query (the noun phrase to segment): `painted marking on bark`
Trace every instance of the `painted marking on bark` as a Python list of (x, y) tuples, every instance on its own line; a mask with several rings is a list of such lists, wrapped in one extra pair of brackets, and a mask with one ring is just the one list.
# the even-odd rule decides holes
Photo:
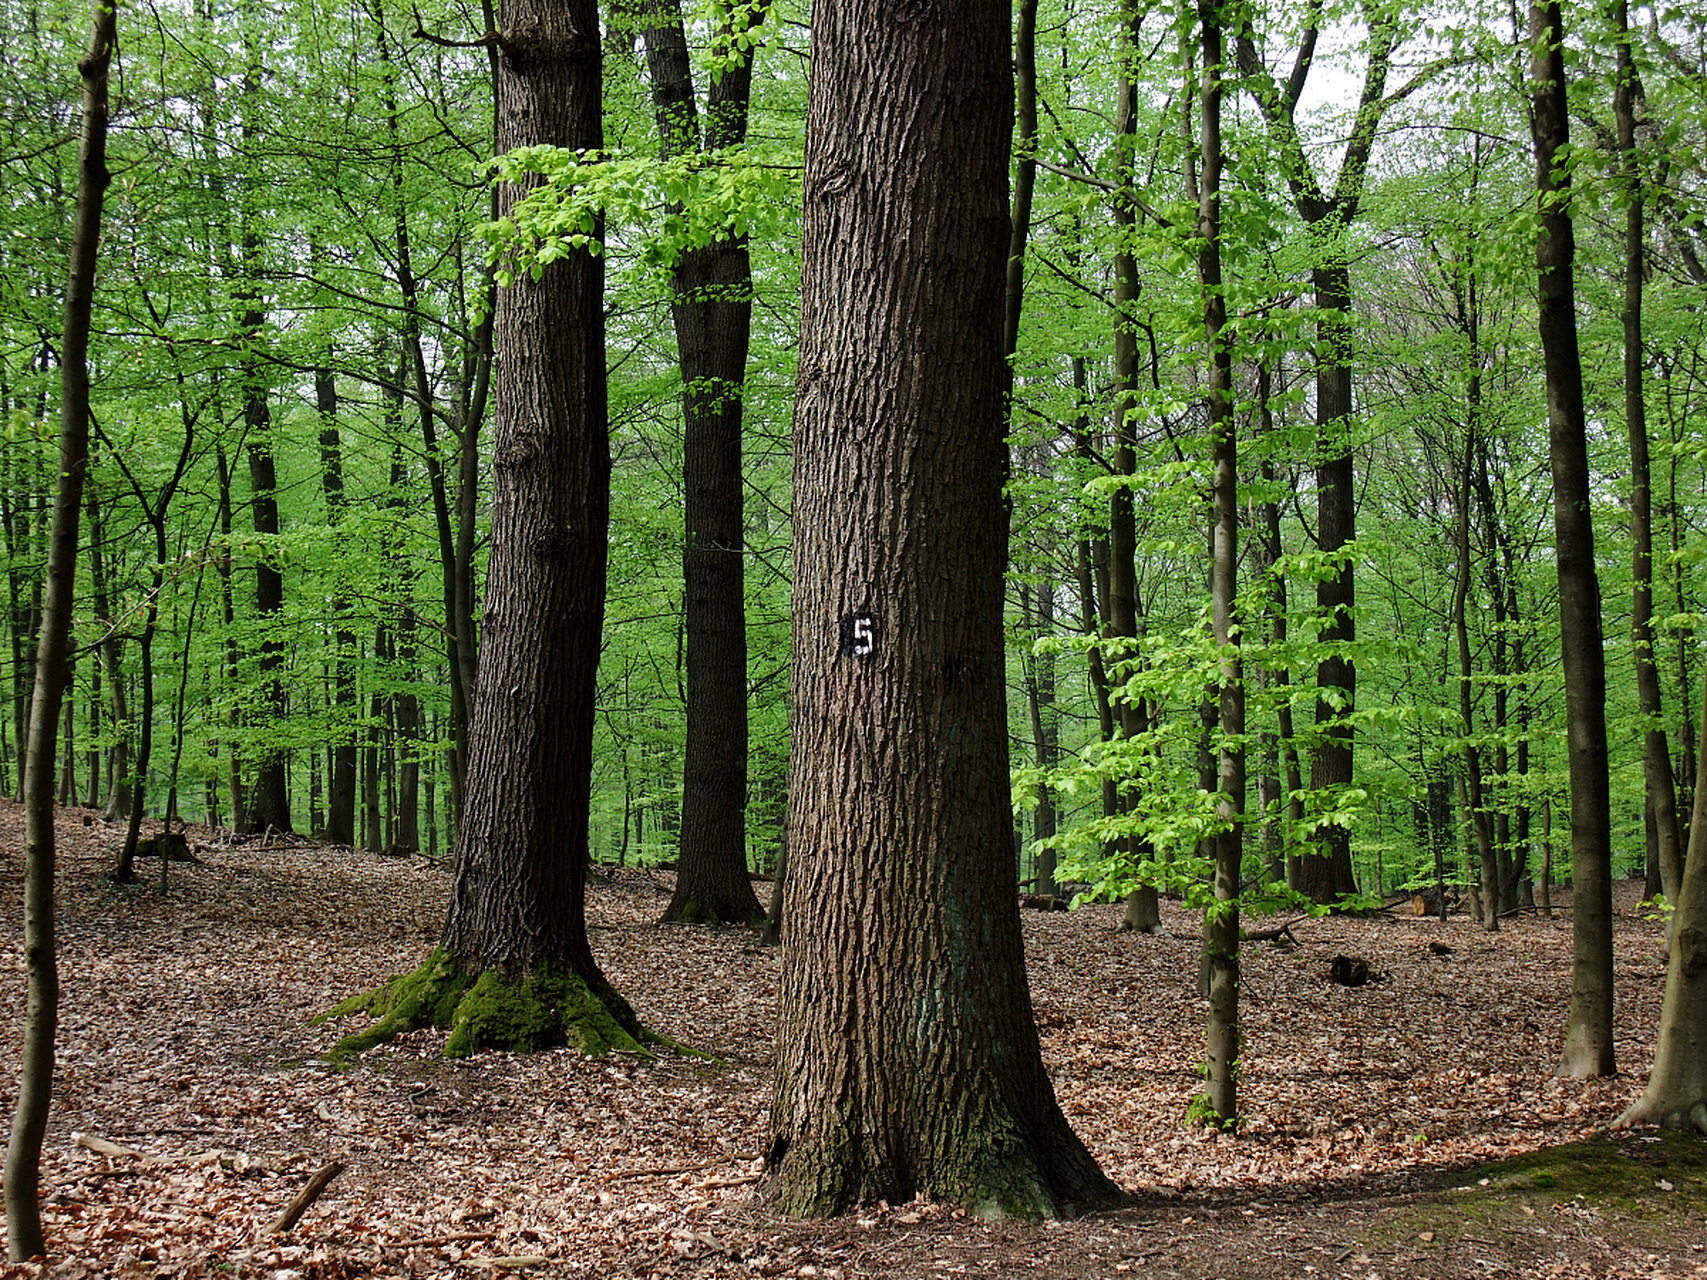
[(844, 616), (841, 620), (839, 652), (843, 657), (868, 658), (876, 651), (876, 624), (872, 613), (862, 610)]

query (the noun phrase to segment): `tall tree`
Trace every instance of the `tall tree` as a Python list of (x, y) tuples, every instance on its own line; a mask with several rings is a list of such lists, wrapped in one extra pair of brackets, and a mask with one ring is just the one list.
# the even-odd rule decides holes
[(1540, 0), (1530, 6), (1532, 133), (1537, 168), (1539, 326), (1544, 355), (1550, 462), (1553, 480), (1556, 565), (1560, 605), (1562, 669), (1566, 688), (1567, 742), (1570, 780), (1573, 893), (1573, 977), (1569, 1019), (1558, 1073), (1579, 1078), (1614, 1073), (1610, 802), (1605, 715), (1606, 682), (1583, 390), (1575, 307), (1573, 218), (1570, 203), (1568, 110), (1561, 0)]
[(83, 488), (87, 466), (90, 405), (88, 354), (95, 274), (105, 194), (107, 186), (108, 74), (116, 39), (116, 5), (110, 0), (95, 0), (89, 43), (78, 67), (83, 87), (77, 194), (60, 351), (62, 400), (58, 464), (45, 593), (24, 778), (26, 841), (24, 935), (27, 999), (19, 1086), (3, 1174), (9, 1258), (18, 1262), (45, 1253), (38, 1195), (40, 1153), (50, 1106), (59, 995), (55, 931), (54, 759), (60, 707), (68, 677), (67, 650), (74, 603), (75, 573)]
[[(1356, 670), (1350, 651), (1355, 635), (1355, 578), (1348, 546), (1356, 536), (1356, 489), (1350, 428), (1353, 409), (1352, 282), (1346, 232), (1360, 214), (1369, 163), (1380, 122), (1389, 108), (1421, 86), (1423, 74), (1389, 95), (1386, 85), (1400, 31), (1397, 11), (1385, 0), (1362, 0), (1368, 36), (1363, 81), (1353, 122), (1332, 188), (1319, 180), (1296, 116), (1315, 56), (1322, 18), (1321, 0), (1312, 0), (1305, 11), (1304, 26), (1291, 70), (1283, 83), (1275, 81), (1263, 62), (1246, 16), (1236, 27), (1237, 62), (1279, 152), (1298, 213), (1311, 230), (1315, 256), (1311, 270), (1317, 321), (1315, 408), (1319, 451), (1316, 472), (1318, 550), (1333, 562), (1316, 587), (1321, 639), (1328, 649), (1318, 663), (1316, 720), (1322, 735), (1312, 757), (1311, 788), (1348, 787), (1353, 779), (1353, 731), (1350, 716), (1355, 702)], [(1356, 891), (1347, 826), (1330, 822), (1319, 832), (1323, 856), (1299, 863), (1296, 888), (1320, 904)]]
[(1674, 902), (1680, 883), (1683, 857), (1675, 780), (1662, 715), (1662, 696), (1654, 648), (1653, 608), (1652, 493), (1649, 439), (1646, 415), (1642, 309), (1645, 271), (1644, 186), (1636, 143), (1636, 108), (1642, 92), (1634, 64), (1627, 0), (1615, 0), (1611, 7), (1616, 43), (1614, 118), (1625, 206), (1624, 291), (1622, 314), (1624, 403), (1631, 458), (1632, 643), (1638, 696), (1646, 725), (1644, 736), (1644, 807), (1654, 830), (1660, 883), (1665, 895)]
[[(381, 1022), (344, 1044), (345, 1051), (411, 1026), (447, 1019), (453, 1029), (445, 1051), (457, 1055), (486, 1045), (528, 1050), (567, 1042), (593, 1053), (615, 1045), (638, 1050), (643, 1033), (627, 1003), (609, 986), (592, 954), (585, 918), (595, 679), (603, 620), (610, 482), (603, 300), (603, 260), (595, 243), (517, 273), (499, 293), (495, 325), (498, 365), (492, 533), (482, 653), (469, 745), (468, 784), (458, 838), (451, 907), (440, 947), (422, 969), (341, 1007), (380, 1014)], [(499, 151), (544, 144), (585, 152), (603, 148), (598, 10), (593, 0), (512, 0), (498, 30)], [(523, 193), (517, 182), (500, 187), (500, 211), (507, 215)]]
[(1232, 333), (1228, 326), (1222, 262), (1222, 170), (1223, 28), (1217, 0), (1205, 0), (1198, 9), (1201, 32), (1200, 136), (1197, 216), (1198, 264), (1209, 371), (1206, 389), (1212, 465), (1211, 616), (1217, 655), (1218, 714), (1221, 743), (1217, 768), (1219, 830), (1213, 840), (1213, 900), (1206, 910), (1203, 950), (1208, 969), (1207, 1078), (1209, 1103), (1220, 1124), (1230, 1128), (1237, 1122), (1237, 1075), (1241, 1055), (1238, 1005), (1241, 871), (1246, 798), (1245, 707), (1240, 639), (1235, 614), (1239, 552), (1239, 513), (1237, 427), (1233, 409)]
[(764, 1199), (786, 1213), (829, 1216), (857, 1203), (927, 1194), (992, 1215), (1057, 1215), (1121, 1199), (1065, 1122), (1042, 1065), (1024, 969), (1009, 811), (1001, 579), (1006, 538), (1002, 336), (1008, 140), (1011, 117), (1008, 5), (990, 0), (952, 0), (904, 21), (877, 0), (826, 0), (817, 7), (807, 125), (802, 330), (795, 416), (793, 683), (788, 877), (789, 925)]
[[(745, 853), (748, 735), (742, 460), (743, 398), (751, 323), (753, 283), (746, 236), (727, 233), (683, 252), (671, 275), (671, 297), (683, 390), (685, 745), (678, 877), (665, 920), (758, 923), (765, 915), (751, 886)], [(763, 18), (764, 4), (735, 3), (723, 10), (716, 35), (720, 66), (710, 86), (703, 129), (697, 111), (679, 0), (655, 0), (646, 7), (645, 41), (656, 122), (664, 157), (700, 152), (714, 156), (746, 141), (755, 25)]]

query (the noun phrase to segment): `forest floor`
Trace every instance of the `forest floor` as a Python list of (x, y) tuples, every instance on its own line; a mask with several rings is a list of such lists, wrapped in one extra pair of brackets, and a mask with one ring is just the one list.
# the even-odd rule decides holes
[[(1637, 914), (1638, 885), (1617, 885), (1618, 1078), (1584, 1083), (1553, 1078), (1570, 988), (1569, 898), (1553, 919), (1524, 914), (1489, 936), (1458, 915), (1446, 923), (1399, 914), (1296, 922), (1297, 947), (1252, 943), (1245, 952), (1245, 1127), (1237, 1139), (1186, 1127), (1205, 1015), (1195, 990), (1200, 921), (1165, 906), (1169, 938), (1118, 934), (1119, 907), (1023, 914), (1037, 1014), (1061, 1106), (1107, 1172), (1134, 1194), (1133, 1208), (1070, 1223), (983, 1224), (931, 1203), (897, 1204), (823, 1223), (772, 1220), (749, 1203), (765, 1126), (779, 957), (746, 931), (655, 926), (671, 888), (666, 872), (618, 871), (591, 886), (588, 911), (602, 965), (650, 1025), (723, 1058), (585, 1059), (571, 1052), (442, 1060), (442, 1033), (421, 1033), (370, 1052), (343, 1074), (322, 1063), (340, 1028), (308, 1025), (315, 1013), (421, 963), (444, 922), (449, 876), (439, 863), (291, 842), (224, 844), (191, 827), (200, 864), (170, 865), (167, 897), (153, 883), (121, 890), (103, 880), (120, 833), (71, 811), (60, 824), (61, 1034), (53, 1116), (43, 1158), (49, 1262), (0, 1268), (0, 1277), (224, 1277), (276, 1280), (488, 1276), (1117, 1277), (1684, 1277), (1707, 1276), (1707, 1143), (1652, 1131), (1602, 1132), (1642, 1087), (1663, 987), (1658, 926)], [(15, 1101), (22, 1004), (20, 811), (0, 803), (0, 1117)], [(336, 1160), (348, 1167), (288, 1234), (267, 1230), (318, 1167)], [(1358, 989), (1330, 984), (1326, 971), (1337, 954), (1366, 958), (1382, 977)]]

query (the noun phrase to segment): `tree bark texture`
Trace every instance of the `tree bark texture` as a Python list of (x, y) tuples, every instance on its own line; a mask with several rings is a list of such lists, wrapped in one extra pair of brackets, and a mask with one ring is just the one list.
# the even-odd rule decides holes
[(116, 39), (116, 6), (96, 0), (89, 43), (78, 66), (83, 88), (77, 191), (61, 347), (62, 412), (58, 470), (48, 552), (47, 573), (24, 773), (26, 858), (23, 943), (27, 990), (20, 1077), (4, 1169), (4, 1189), (9, 1259), (18, 1262), (46, 1252), (38, 1200), (40, 1154), (50, 1108), (59, 994), (55, 931), (54, 763), (59, 712), (68, 678), (67, 651), (75, 599), (75, 570), (88, 451), (89, 397), (87, 354), (104, 196), (109, 179), (105, 158), (108, 121), (108, 70)]
[[(686, 715), (681, 826), (677, 883), (664, 919), (717, 923), (759, 923), (765, 914), (751, 887), (745, 851), (748, 742), (742, 455), (743, 395), (751, 324), (752, 280), (746, 237), (727, 236), (683, 254), (672, 275), (672, 311), (684, 391), (684, 630), (686, 665)], [(703, 148), (711, 154), (744, 143), (751, 75), (751, 46), (716, 78), (709, 90), (703, 132), (697, 118), (679, 2), (655, 5), (645, 37), (657, 123), (665, 156)], [(762, 9), (747, 11), (746, 30), (762, 16)]]
[[(464, 976), (494, 972), (507, 983), (517, 983), (542, 967), (605, 987), (590, 949), (584, 915), (594, 698), (605, 586), (610, 479), (602, 302), (603, 258), (580, 251), (549, 264), (536, 282), (525, 269), (498, 297), (496, 329), (499, 350), (490, 561), (463, 819), (459, 828), (453, 896), (442, 944)], [(515, 0), (505, 11), (499, 79), (499, 152), (543, 142), (582, 150), (602, 147), (598, 13), (590, 0)], [(504, 215), (522, 191), (507, 185), (499, 195)]]
[(1573, 886), (1573, 978), (1569, 1017), (1559, 1074), (1576, 1078), (1614, 1074), (1610, 800), (1605, 719), (1605, 677), (1600, 598), (1595, 560), (1591, 485), (1574, 299), (1574, 242), (1568, 173), (1562, 164), (1569, 138), (1560, 0), (1531, 4), (1533, 127), (1540, 212), (1537, 257), (1541, 337), (1544, 357), (1561, 625), (1561, 658), (1566, 691)]
[(807, 130), (803, 318), (796, 410), (790, 847), (778, 1063), (763, 1198), (783, 1213), (817, 1216), (924, 1193), (993, 1216), (1058, 1215), (1120, 1199), (1061, 1115), (1039, 1056), (1016, 907), (1004, 692), (1002, 573), (1006, 539), (1002, 329), (1011, 84), (1008, 6), (991, 0), (947, 0), (932, 10), (860, 0), (828, 0), (817, 7)]

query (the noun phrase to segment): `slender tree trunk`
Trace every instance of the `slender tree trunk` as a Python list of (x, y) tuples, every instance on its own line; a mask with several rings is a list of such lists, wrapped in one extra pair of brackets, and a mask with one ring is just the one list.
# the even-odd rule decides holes
[[(219, 496), (218, 517), (222, 548), (216, 564), (220, 579), (224, 674), (227, 687), (235, 692), (239, 673), (239, 655), (235, 629), (235, 603), (232, 559), (229, 552), (233, 530), (233, 512), (231, 498), (231, 467), (222, 446), (216, 446), (216, 462)], [(235, 732), (227, 742), (226, 763), (227, 787), (230, 799), (230, 830), (248, 831), (248, 796), (242, 780), (242, 763)], [(237, 730), (240, 713), (234, 696), (230, 715), (233, 730)]]
[[(1121, 477), (1136, 475), (1135, 427), (1139, 373), (1137, 335), (1132, 311), (1139, 298), (1140, 285), (1133, 245), (1135, 221), (1135, 155), (1138, 103), (1132, 61), (1137, 55), (1137, 25), (1142, 20), (1135, 6), (1129, 2), (1121, 7), (1123, 38), (1128, 48), (1120, 63), (1116, 110), (1121, 147), (1120, 184), (1124, 190), (1115, 199), (1113, 211), (1120, 246), (1115, 255), (1115, 320), (1114, 350), (1116, 385), (1114, 470)], [(1118, 685), (1140, 660), (1136, 647), (1139, 632), (1136, 575), (1136, 529), (1132, 490), (1122, 484), (1111, 492), (1108, 528), (1110, 637), (1124, 646), (1110, 683)], [(1162, 932), (1158, 893), (1154, 883), (1140, 883), (1128, 896), (1122, 930), (1155, 934)], [(1117, 695), (1112, 699), (1123, 739), (1133, 743), (1149, 730), (1143, 708), (1135, 700)], [(1147, 837), (1131, 831), (1120, 842), (1131, 867), (1150, 860), (1153, 854)], [(1122, 793), (1122, 808), (1129, 816), (1138, 811), (1140, 797), (1131, 790)]]
[(1247, 786), (1244, 744), (1245, 710), (1241, 650), (1235, 614), (1239, 552), (1239, 486), (1236, 421), (1233, 410), (1232, 333), (1228, 332), (1221, 260), (1221, 219), (1223, 36), (1215, 0), (1204, 0), (1199, 6), (1202, 60), (1200, 160), (1197, 225), (1198, 265), (1209, 371), (1207, 393), (1213, 500), (1211, 607), (1213, 633), (1218, 652), (1217, 683), (1220, 737), (1217, 817), (1221, 827), (1214, 839), (1213, 903), (1205, 909), (1203, 952), (1208, 964), (1206, 1075), (1209, 1104), (1220, 1125), (1229, 1129), (1237, 1123), (1237, 1079), (1242, 1052), (1238, 1002), (1241, 869)]
[(1570, 1014), (1558, 1073), (1575, 1078), (1614, 1074), (1610, 798), (1605, 721), (1605, 673), (1584, 404), (1575, 310), (1570, 177), (1563, 160), (1568, 148), (1568, 110), (1563, 51), (1564, 35), (1561, 0), (1539, 0), (1530, 6), (1533, 100), (1532, 123), (1540, 207), (1537, 259), (1554, 501), (1556, 562), (1561, 616), (1561, 659), (1565, 686), (1570, 779), (1574, 957)]
[[(327, 769), (325, 839), (332, 844), (354, 845), (357, 785), (356, 723), (359, 718), (355, 673), (356, 637), (349, 620), (350, 605), (338, 580), (327, 604), (334, 625), (333, 650), (329, 660), (332, 670), (332, 741)], [(315, 372), (316, 406), (320, 424), (319, 441), (322, 492), (329, 526), (335, 529), (341, 525), (347, 504), (346, 499), (336, 384), (329, 363)]]
[(1647, 725), (1644, 736), (1645, 808), (1653, 824), (1660, 884), (1668, 899), (1675, 901), (1681, 883), (1683, 856), (1676, 791), (1665, 729), (1659, 676), (1654, 654), (1650, 443), (1646, 418), (1642, 312), (1644, 263), (1644, 191), (1635, 139), (1635, 109), (1642, 92), (1632, 60), (1627, 0), (1615, 0), (1611, 7), (1617, 43), (1614, 111), (1626, 216), (1624, 252), (1623, 349), (1624, 405), (1631, 453), (1632, 633), (1638, 699)]
[(24, 773), (25, 823), (24, 962), (27, 988), (20, 1075), (4, 1169), (4, 1190), (9, 1258), (16, 1263), (46, 1252), (39, 1205), (39, 1163), (51, 1099), (59, 993), (55, 931), (54, 755), (59, 709), (68, 677), (67, 646), (75, 600), (75, 573), (83, 488), (88, 460), (89, 390), (87, 351), (105, 189), (109, 181), (105, 156), (108, 115), (107, 75), (116, 39), (116, 6), (98, 2), (94, 6), (89, 44), (78, 66), (82, 84), (82, 124), (78, 165), (79, 179), (60, 352), (62, 396), (60, 441), (41, 630), (36, 649), (36, 676)]

